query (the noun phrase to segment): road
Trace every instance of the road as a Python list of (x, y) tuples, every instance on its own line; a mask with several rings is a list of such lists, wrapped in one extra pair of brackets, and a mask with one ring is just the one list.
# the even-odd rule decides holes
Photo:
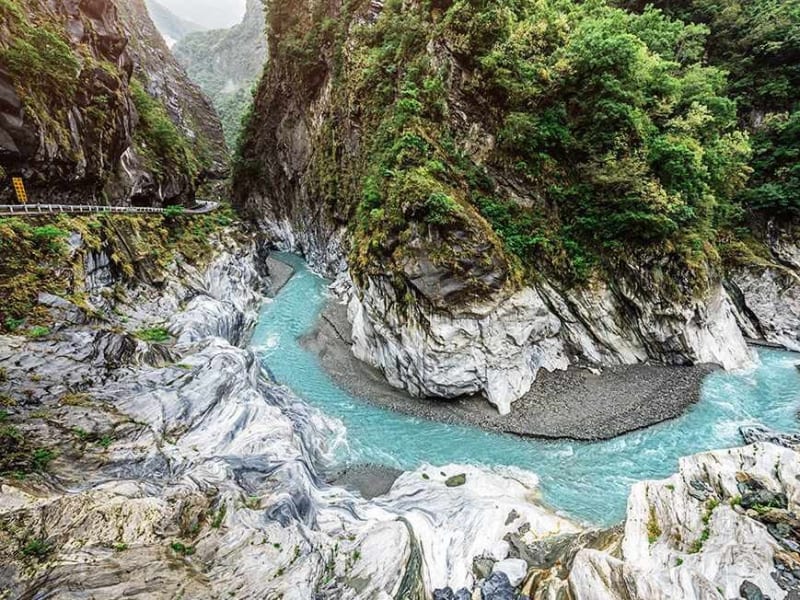
[[(0, 216), (33, 216), (45, 214), (164, 214), (168, 211), (162, 208), (139, 207), (105, 206), (73, 205), (49, 204), (35, 204), (17, 205), (0, 205)], [(195, 207), (184, 209), (183, 214), (190, 215), (198, 215), (211, 213), (219, 208), (219, 202), (197, 202)]]

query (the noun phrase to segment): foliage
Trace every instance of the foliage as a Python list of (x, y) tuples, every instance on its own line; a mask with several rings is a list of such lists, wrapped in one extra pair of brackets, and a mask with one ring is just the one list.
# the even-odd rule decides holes
[(53, 23), (31, 23), (15, 0), (1, 0), (0, 11), (14, 32), (7, 45), (0, 45), (0, 60), (16, 80), (22, 83), (31, 94), (38, 92), (57, 98), (63, 97), (66, 104), (70, 102), (77, 90), (77, 76), (80, 70), (80, 64), (66, 40), (63, 30)]
[(4, 413), (4, 417), (0, 426), (0, 475), (12, 473), (21, 476), (29, 473), (44, 472), (48, 470), (50, 462), (56, 458), (56, 452), (49, 448), (34, 448), (30, 439), (16, 425), (9, 423), (8, 413)]
[(28, 541), (22, 548), (22, 555), (29, 557), (33, 557), (38, 559), (42, 559), (48, 556), (53, 550), (53, 545), (46, 540), (40, 538), (36, 538)]
[[(570, 0), (462, 0), (413, 8), (400, 0), (387, 0), (376, 22), (367, 24), (356, 18), (361, 3), (348, 3), (336, 24), (329, 21), (322, 1), (308, 15), (287, 9), (272, 18), (275, 57), (267, 81), (279, 76), (296, 81), (303, 94), (313, 94), (328, 63), (334, 78), (332, 108), (319, 135), (309, 185), (315, 196), (332, 206), (353, 205), (351, 262), (356, 276), (367, 270), (398, 272), (409, 259), (411, 239), (424, 246), (434, 265), (477, 283), (482, 265), (522, 264), (530, 275), (544, 269), (573, 282), (585, 281), (596, 268), (609, 268), (628, 255), (644, 252), (667, 255), (702, 282), (706, 267), (718, 257), (713, 247), (718, 229), (737, 213), (733, 201), (748, 180), (750, 147), (747, 135), (739, 131), (735, 101), (727, 97), (725, 71), (703, 64), (708, 28), (701, 24), (686, 25), (650, 7), (636, 14), (596, 0), (581, 3)], [(349, 135), (345, 128), (354, 113), (360, 119), (360, 153), (343, 160), (342, 150)], [(484, 140), (471, 139), (452, 112), (455, 100)], [(456, 75), (435, 49), (448, 47), (465, 75)], [(482, 148), (489, 136), (497, 142), (495, 147)], [(255, 160), (245, 152), (238, 164)], [(238, 176), (258, 177), (242, 168)]]
[(187, 174), (194, 179), (200, 171), (200, 162), (185, 135), (181, 133), (171, 119), (163, 104), (148, 93), (141, 81), (135, 78), (130, 82), (130, 93), (140, 121), (134, 136), (138, 147), (148, 162), (148, 166), (158, 173), (164, 174), (173, 170)]
[(184, 215), (186, 211), (185, 207), (181, 206), (173, 205), (165, 207), (164, 212), (165, 217), (173, 219), (180, 216)]
[(196, 553), (196, 549), (194, 547), (185, 545), (185, 544), (179, 541), (176, 541), (172, 543), (171, 542), (170, 547), (175, 553), (185, 557), (186, 556), (190, 556)]
[[(773, 214), (800, 215), (797, 149), (800, 145), (800, 34), (800, 2), (796, 0), (684, 0), (680, 2), (655, 0), (654, 4), (675, 17), (706, 26), (710, 32), (706, 46), (709, 62), (729, 73), (729, 93), (737, 102), (740, 122), (751, 131), (754, 149), (753, 174), (750, 187), (739, 198), (746, 208)], [(622, 4), (635, 9), (642, 9), (643, 0), (631, 0)]]
[(49, 328), (42, 326), (35, 326), (26, 331), (26, 335), (32, 339), (36, 339), (44, 337), (50, 334)]
[(143, 329), (136, 332), (136, 336), (143, 341), (155, 343), (163, 343), (169, 341), (172, 337), (167, 329), (159, 327)]
[[(86, 252), (104, 251), (110, 258), (115, 276), (121, 281), (135, 279), (144, 272), (147, 277), (157, 277), (178, 255), (195, 264), (203, 264), (213, 253), (212, 239), (221, 230), (235, 221), (236, 216), (229, 206), (221, 206), (219, 210), (205, 215), (186, 215), (175, 209), (171, 216), (152, 216), (104, 215), (97, 217), (40, 217), (23, 220), (18, 218), (0, 218), (0, 296), (0, 332), (22, 333), (30, 337), (40, 337), (49, 334), (50, 314), (37, 302), (40, 294), (47, 293), (77, 301), (82, 297), (84, 281), (83, 263)], [(73, 254), (64, 241), (72, 232), (79, 233), (84, 244)]]

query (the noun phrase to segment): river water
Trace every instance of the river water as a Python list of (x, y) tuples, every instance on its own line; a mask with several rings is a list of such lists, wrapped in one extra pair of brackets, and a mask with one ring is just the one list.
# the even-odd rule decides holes
[(739, 426), (758, 423), (783, 431), (797, 431), (800, 389), (799, 355), (771, 350), (760, 350), (760, 367), (745, 373), (715, 373), (706, 379), (701, 401), (679, 419), (604, 442), (541, 441), (518, 438), (472, 428), (435, 423), (387, 411), (371, 405), (339, 388), (324, 372), (314, 354), (303, 349), (298, 340), (311, 330), (328, 298), (327, 281), (308, 270), (300, 258), (283, 254), (280, 259), (291, 264), (297, 271), (275, 299), (264, 304), (252, 344), (275, 379), (324, 412), (343, 421), (347, 430), (347, 442), (341, 445), (338, 458), (342, 465), (370, 463), (412, 470), (422, 465), (466, 464), (519, 466), (540, 476), (543, 502), (563, 513), (584, 522), (600, 526), (610, 525), (623, 520), (630, 486), (640, 480), (666, 477), (675, 471), (680, 457), (709, 450), (742, 445)]

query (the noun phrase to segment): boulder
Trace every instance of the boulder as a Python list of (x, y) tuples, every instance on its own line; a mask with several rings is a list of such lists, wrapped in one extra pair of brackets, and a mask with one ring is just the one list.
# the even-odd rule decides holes
[(495, 564), (493, 568), (493, 574), (500, 573), (506, 575), (512, 587), (516, 588), (518, 586), (523, 582), (528, 572), (528, 565), (524, 560), (511, 558), (503, 560)]
[(518, 596), (505, 573), (499, 572), (495, 572), (481, 584), (480, 588), (481, 592), (481, 600), (518, 600)]

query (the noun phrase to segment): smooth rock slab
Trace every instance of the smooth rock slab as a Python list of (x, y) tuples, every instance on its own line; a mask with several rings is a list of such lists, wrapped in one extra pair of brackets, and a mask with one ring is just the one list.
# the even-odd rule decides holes
[(493, 568), (493, 573), (502, 573), (506, 575), (512, 587), (516, 588), (518, 586), (523, 582), (528, 572), (528, 565), (524, 560), (511, 558), (503, 560), (495, 564)]

